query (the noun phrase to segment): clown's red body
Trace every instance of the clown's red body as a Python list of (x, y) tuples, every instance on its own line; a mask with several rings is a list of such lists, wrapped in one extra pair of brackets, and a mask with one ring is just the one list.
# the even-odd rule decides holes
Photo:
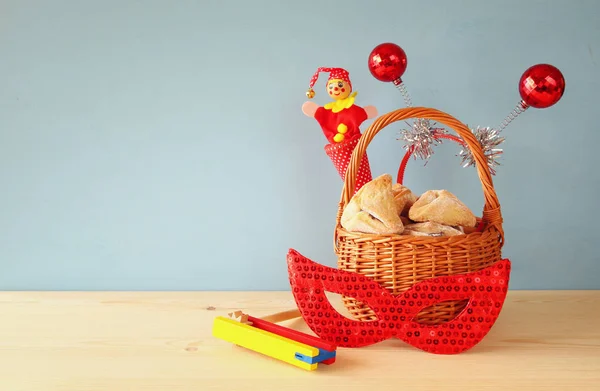
[[(326, 89), (329, 97), (334, 100), (321, 107), (313, 102), (305, 102), (301, 108), (304, 114), (315, 119), (319, 124), (328, 143), (325, 147), (325, 151), (332, 161), (342, 179), (344, 179), (352, 153), (361, 135), (360, 127), (365, 120), (373, 118), (377, 115), (377, 109), (372, 106), (361, 107), (353, 104), (357, 93), (353, 91), (348, 71), (341, 68), (328, 68), (320, 67), (311, 78), (307, 95), (310, 100), (315, 95), (312, 88), (316, 82), (320, 72), (330, 72)], [(363, 184), (371, 181), (372, 177), (368, 159), (365, 153), (360, 163), (355, 191), (359, 190)]]
[(340, 141), (333, 139), (338, 134), (343, 134), (343, 141), (351, 140), (360, 136), (360, 126), (364, 121), (368, 119), (368, 115), (364, 108), (354, 104), (337, 112), (322, 106), (315, 111), (314, 117), (318, 122), (322, 129), (325, 136), (330, 143), (335, 143)]

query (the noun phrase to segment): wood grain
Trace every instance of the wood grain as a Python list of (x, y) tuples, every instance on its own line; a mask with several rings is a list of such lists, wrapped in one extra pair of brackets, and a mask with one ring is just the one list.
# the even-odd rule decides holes
[[(472, 350), (456, 356), (436, 356), (419, 351), (398, 341), (389, 341), (361, 349), (339, 349), (337, 362), (331, 366), (323, 366), (316, 372), (307, 372), (213, 338), (211, 332), (212, 318), (238, 309), (257, 317), (296, 308), (290, 292), (0, 292), (0, 390), (4, 391), (189, 390), (239, 390), (251, 388), (262, 391), (277, 390), (324, 390), (326, 381), (349, 390), (445, 390), (600, 390), (600, 291), (511, 291), (499, 320), (488, 336)], [(309, 330), (300, 318), (282, 324), (305, 331)], [(332, 296), (333, 303), (343, 312), (339, 297)]]

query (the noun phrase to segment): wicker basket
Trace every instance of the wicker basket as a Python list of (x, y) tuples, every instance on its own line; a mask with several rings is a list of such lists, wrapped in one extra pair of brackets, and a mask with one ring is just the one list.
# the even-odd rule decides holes
[[(468, 127), (452, 116), (432, 108), (415, 107), (400, 109), (378, 117), (363, 134), (353, 153), (347, 170), (337, 215), (334, 239), (334, 249), (338, 257), (338, 268), (362, 274), (374, 280), (393, 294), (399, 294), (420, 281), (434, 277), (478, 271), (500, 260), (504, 237), (500, 207), (485, 156), (480, 145)], [(433, 120), (452, 128), (470, 149), (475, 158), (477, 171), (482, 184), (485, 201), (482, 217), (477, 219), (483, 228), (476, 232), (451, 237), (431, 237), (400, 235), (378, 235), (347, 232), (340, 224), (342, 212), (354, 193), (359, 163), (369, 144), (377, 133), (389, 124), (412, 118), (421, 118)], [(467, 301), (439, 303), (420, 312), (414, 320), (422, 323), (433, 324), (443, 323), (452, 319), (465, 307)], [(368, 321), (377, 319), (369, 307), (351, 298), (342, 296), (343, 303), (353, 317), (359, 320)]]

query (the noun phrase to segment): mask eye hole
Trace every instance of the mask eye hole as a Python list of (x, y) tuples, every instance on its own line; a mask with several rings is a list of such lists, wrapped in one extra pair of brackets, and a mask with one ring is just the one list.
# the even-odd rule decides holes
[(327, 298), (332, 305), (339, 314), (347, 319), (352, 321), (371, 322), (377, 321), (379, 319), (375, 313), (365, 304), (353, 298), (336, 293), (326, 292)]
[(439, 302), (420, 311), (414, 319), (414, 321), (421, 324), (434, 325), (442, 324), (450, 322), (458, 317), (464, 310), (469, 303), (469, 299), (462, 300), (452, 300)]

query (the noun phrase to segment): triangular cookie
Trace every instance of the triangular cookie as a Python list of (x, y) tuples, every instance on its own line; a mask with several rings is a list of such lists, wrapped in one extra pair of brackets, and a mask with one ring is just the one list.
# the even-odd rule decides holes
[(464, 204), (453, 194), (446, 190), (429, 190), (421, 195), (409, 210), (409, 218), (416, 222), (433, 222), (450, 226), (455, 226), (474, 227), (476, 224), (476, 218), (469, 208)]
[(400, 218), (392, 190), (392, 177), (388, 174), (384, 174), (362, 186), (359, 190), (352, 198), (345, 208), (341, 217), (341, 223), (342, 227), (351, 232), (358, 232), (374, 234), (398, 234), (402, 232), (404, 227)]

